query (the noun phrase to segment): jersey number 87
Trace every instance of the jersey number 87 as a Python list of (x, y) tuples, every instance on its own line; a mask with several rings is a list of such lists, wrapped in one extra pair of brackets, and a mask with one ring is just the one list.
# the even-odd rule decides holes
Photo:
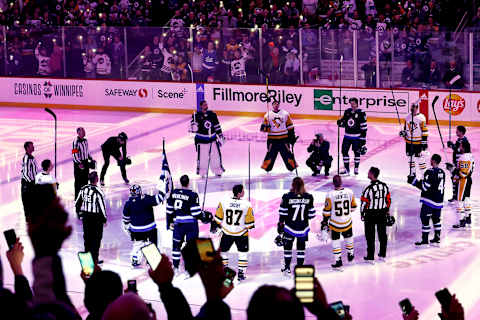
[[(243, 211), (241, 210), (234, 210), (228, 209), (225, 211), (226, 217), (226, 222), (228, 225), (232, 225), (239, 226), (240, 224), (240, 218), (242, 217)], [(234, 216), (235, 214), (235, 218), (234, 220)], [(235, 219), (235, 223), (234, 221)]]

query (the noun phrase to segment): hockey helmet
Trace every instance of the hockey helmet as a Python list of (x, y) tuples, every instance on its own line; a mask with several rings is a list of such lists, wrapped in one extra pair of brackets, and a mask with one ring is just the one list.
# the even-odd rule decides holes
[(367, 153), (367, 149), (366, 145), (363, 145), (360, 149), (360, 153), (361, 155), (365, 155)]
[(118, 138), (119, 138), (124, 141), (128, 140), (128, 137), (126, 133), (124, 132), (122, 132), (118, 134)]
[(388, 215), (386, 221), (386, 225), (389, 227), (393, 226), (395, 223), (396, 222), (394, 217), (390, 215)]
[(142, 190), (140, 186), (136, 184), (135, 184), (131, 186), (129, 190), (130, 190), (130, 195), (133, 197), (137, 197), (142, 195)]

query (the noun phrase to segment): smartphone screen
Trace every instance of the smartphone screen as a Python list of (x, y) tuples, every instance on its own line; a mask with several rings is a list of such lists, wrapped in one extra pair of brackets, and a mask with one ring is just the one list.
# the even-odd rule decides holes
[(342, 301), (339, 301), (332, 303), (329, 305), (331, 309), (332, 309), (336, 312), (340, 319), (345, 319), (345, 309)]
[(154, 270), (157, 268), (162, 259), (160, 251), (158, 249), (155, 244), (151, 243), (151, 244), (141, 248), (142, 252), (146, 259), (151, 269)]
[(137, 284), (136, 280), (128, 280), (127, 285), (127, 290), (131, 292), (137, 292)]
[(12, 249), (16, 242), (17, 237), (14, 229), (11, 229), (4, 231), (4, 235), (9, 249)]
[(450, 305), (452, 296), (447, 288), (445, 288), (435, 293), (435, 295), (440, 303), (444, 308), (448, 309)]
[(407, 298), (399, 302), (399, 304), (403, 313), (403, 314), (408, 315), (412, 312), (413, 308), (413, 307), (409, 299)]
[(198, 238), (196, 241), (198, 251), (200, 258), (201, 262), (208, 262), (206, 263), (213, 261), (214, 258), (213, 255), (214, 250), (212, 240), (209, 238)]
[(307, 265), (303, 266), (299, 266), (295, 267), (295, 289), (296, 295), (302, 303), (313, 303), (314, 299), (314, 267), (311, 265)]
[(224, 281), (224, 286), (226, 287), (230, 287), (236, 275), (236, 271), (228, 267), (226, 267), (225, 270), (225, 275), (226, 279)]
[(93, 258), (90, 252), (79, 252), (78, 255), (81, 267), (83, 272), (86, 276), (90, 276), (93, 274), (94, 268), (94, 263)]

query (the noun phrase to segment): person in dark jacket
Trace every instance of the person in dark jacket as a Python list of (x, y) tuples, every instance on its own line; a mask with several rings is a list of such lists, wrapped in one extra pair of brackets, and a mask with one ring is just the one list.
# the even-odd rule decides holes
[(442, 79), (441, 80), (441, 75), (439, 69), (435, 60), (432, 60), (430, 66), (429, 70), (427, 70), (425, 78), (425, 83), (432, 86), (439, 86), (440, 83)]
[(457, 67), (456, 63), (457, 62), (453, 60), (449, 62), (449, 68), (445, 73), (443, 79), (444, 84), (447, 88), (456, 89), (460, 89), (464, 88), (464, 80), (462, 79), (462, 75), (461, 70)]
[[(127, 178), (126, 169), (126, 165), (131, 163), (130, 159), (127, 156), (126, 145), (128, 138), (125, 132), (121, 132), (118, 136), (114, 136), (109, 138), (103, 143), (101, 147), (104, 160), (104, 164), (101, 171), (100, 180), (100, 185), (105, 186), (104, 180), (110, 161), (110, 157), (113, 156), (117, 162), (120, 168), (123, 180), (124, 180), (125, 184), (129, 184), (129, 180)], [(120, 147), (123, 150), (120, 153)]]
[(414, 73), (413, 62), (412, 60), (408, 60), (407, 62), (407, 66), (402, 70), (402, 75), (401, 80), (402, 78), (402, 86), (407, 87), (411, 87), (415, 85)]
[(323, 166), (325, 167), (325, 176), (329, 176), (329, 172), (333, 158), (329, 153), (329, 149), (330, 145), (328, 141), (324, 140), (323, 134), (317, 133), (315, 139), (311, 143), (307, 149), (311, 154), (306, 162), (307, 166), (311, 168), (313, 172), (312, 176), (317, 176), (320, 172)]
[(149, 243), (153, 243), (157, 246), (157, 229), (154, 216), (153, 207), (163, 203), (165, 195), (164, 191), (159, 190), (158, 194), (153, 196), (142, 193), (142, 188), (138, 185), (135, 184), (130, 187), (130, 197), (125, 204), (123, 211), (123, 229), (130, 235), (131, 239), (134, 243), (131, 255), (131, 262), (133, 267), (140, 266), (143, 259), (141, 248)]

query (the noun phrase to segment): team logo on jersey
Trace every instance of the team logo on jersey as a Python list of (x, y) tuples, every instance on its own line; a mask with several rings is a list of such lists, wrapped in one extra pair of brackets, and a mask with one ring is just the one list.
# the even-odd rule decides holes
[(51, 98), (53, 94), (53, 86), (51, 82), (49, 81), (45, 81), (43, 85), (43, 92), (45, 97), (47, 98)]
[(204, 122), (204, 126), (206, 129), (210, 129), (212, 126), (211, 122), (207, 120), (207, 121)]
[(273, 118), (272, 123), (276, 126), (274, 127), (279, 128), (282, 123), (282, 119), (278, 117), (274, 117), (276, 118)]
[(451, 95), (450, 99), (448, 95), (444, 98), (443, 103), (443, 108), (446, 113), (449, 113), (451, 107), (451, 112), (452, 116), (456, 116), (461, 114), (465, 108), (466, 106), (466, 102), (464, 98), (457, 94), (451, 94)]
[(351, 118), (347, 121), (348, 128), (349, 127), (353, 127), (355, 123), (355, 120)]

